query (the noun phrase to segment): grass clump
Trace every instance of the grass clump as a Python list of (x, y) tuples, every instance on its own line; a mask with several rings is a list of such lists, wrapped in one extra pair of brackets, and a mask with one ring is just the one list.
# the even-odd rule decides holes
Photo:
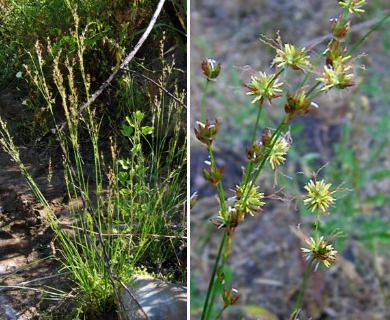
[[(55, 215), (47, 200), (20, 159), (19, 153), (5, 122), (1, 119), (0, 134), (2, 146), (13, 158), (46, 212), (44, 220), (56, 234), (57, 258), (61, 261), (65, 274), (70, 274), (74, 289), (66, 297), (76, 302), (75, 316), (96, 318), (102, 316), (113, 308), (117, 310), (118, 318), (126, 319), (126, 315), (121, 313), (122, 304), (120, 292), (136, 273), (148, 272), (160, 278), (185, 282), (186, 275), (185, 266), (178, 257), (178, 252), (185, 247), (186, 239), (185, 201), (186, 179), (186, 138), (183, 134), (183, 120), (185, 93), (178, 85), (177, 74), (183, 72), (175, 67), (175, 58), (167, 61), (165, 55), (157, 55), (161, 67), (153, 84), (156, 88), (146, 100), (148, 92), (136, 103), (150, 105), (149, 109), (133, 109), (131, 91), (135, 93), (132, 70), (124, 69), (117, 83), (125, 90), (116, 92), (116, 98), (123, 104), (128, 103), (127, 108), (121, 109), (122, 120), (112, 117), (108, 120), (90, 103), (81, 111), (80, 106), (83, 101), (88, 101), (94, 93), (94, 74), (89, 72), (89, 59), (93, 58), (91, 39), (96, 44), (103, 39), (95, 36), (106, 34), (106, 30), (99, 29), (99, 22), (89, 15), (92, 20), (84, 25), (81, 14), (86, 10), (102, 10), (103, 5), (119, 5), (120, 1), (94, 5), (86, 1), (78, 8), (69, 0), (63, 10), (70, 10), (74, 26), (70, 32), (62, 31), (60, 41), (35, 42), (35, 53), (29, 53), (31, 63), (25, 65), (27, 77), (40, 95), (53, 128), (50, 132), (60, 148), (69, 213), (70, 224), (65, 227)], [(115, 124), (116, 130), (106, 130), (105, 123)], [(164, 36), (160, 44), (163, 53), (166, 40)], [(106, 72), (109, 66), (103, 64), (102, 73)], [(142, 10), (145, 3), (135, 8)], [(65, 120), (59, 121), (61, 114)]]

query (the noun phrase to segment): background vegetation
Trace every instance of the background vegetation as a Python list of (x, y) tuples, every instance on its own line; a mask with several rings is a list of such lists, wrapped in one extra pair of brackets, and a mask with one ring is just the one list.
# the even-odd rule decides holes
[[(160, 278), (185, 284), (186, 278), (185, 256), (186, 240), (185, 198), (186, 194), (186, 86), (186, 1), (167, 1), (151, 35), (133, 61), (93, 104), (79, 115), (78, 109), (102, 84), (132, 49), (146, 28), (157, 5), (155, 1), (74, 1), (70, 0), (36, 1), (0, 1), (1, 19), (0, 36), (0, 85), (2, 92), (14, 92), (20, 99), (20, 108), (17, 120), (5, 117), (1, 131), (3, 147), (13, 158), (46, 211), (43, 228), (54, 230), (56, 251), (54, 259), (62, 262), (61, 273), (73, 283), (70, 290), (57, 295), (56, 287), (39, 289), (46, 296), (67, 298), (71, 303), (70, 317), (88, 317), (96, 319), (120, 308), (119, 291), (122, 283), (128, 281), (135, 272), (148, 272)], [(44, 188), (38, 186), (24, 166), (18, 149), (22, 146), (38, 150), (41, 157), (38, 161), (47, 169), (43, 173), (50, 179), (59, 172), (63, 172), (64, 194), (59, 194), (69, 211), (65, 221), (54, 211), (46, 197)], [(50, 317), (65, 311), (51, 308), (44, 315)], [(65, 130), (58, 130), (65, 123)]]

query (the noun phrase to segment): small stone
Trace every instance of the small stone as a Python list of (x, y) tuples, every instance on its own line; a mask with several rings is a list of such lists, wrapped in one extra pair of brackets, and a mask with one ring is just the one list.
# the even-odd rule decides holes
[(131, 283), (127, 285), (127, 287), (131, 294), (131, 296), (127, 290), (122, 290), (121, 296), (124, 312), (130, 320), (181, 320), (187, 318), (187, 291), (186, 287), (167, 282), (144, 275), (137, 275)]

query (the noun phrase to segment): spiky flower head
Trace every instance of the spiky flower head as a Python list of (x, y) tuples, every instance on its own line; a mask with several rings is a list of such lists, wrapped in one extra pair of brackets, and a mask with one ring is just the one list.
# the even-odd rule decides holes
[(360, 8), (367, 2), (364, 0), (347, 0), (343, 1), (339, 1), (338, 4), (342, 7), (347, 9), (349, 14), (357, 14), (365, 12), (365, 10)]
[(323, 83), (322, 91), (328, 90), (333, 87), (340, 89), (343, 89), (350, 86), (354, 85), (353, 79), (354, 75), (347, 73), (352, 67), (351, 65), (344, 63), (343, 59), (340, 59), (333, 61), (333, 65), (324, 66), (324, 70), (321, 77), (317, 78), (317, 80)]
[(236, 186), (235, 192), (236, 192), (235, 200), (236, 200), (234, 205), (235, 209), (239, 212), (248, 213), (253, 216), (255, 212), (261, 211), (261, 207), (266, 203), (261, 200), (264, 198), (264, 193), (260, 192), (260, 188), (257, 186), (252, 186), (248, 183), (245, 187), (240, 186)]
[(339, 40), (333, 39), (327, 44), (326, 61), (326, 65), (331, 66), (338, 65), (336, 64), (344, 63), (351, 58), (351, 55), (347, 55), (347, 48), (345, 47), (341, 47), (341, 44)]
[(301, 115), (306, 114), (311, 106), (316, 106), (311, 100), (307, 98), (306, 94), (303, 88), (302, 87), (298, 89), (293, 93), (288, 92), (287, 95), (287, 102), (285, 105), (285, 112), (289, 114), (296, 115)]
[(313, 239), (315, 238), (311, 237), (305, 240), (308, 245), (308, 248), (300, 248), (308, 260), (312, 259), (317, 261), (315, 269), (317, 269), (320, 263), (322, 263), (329, 268), (331, 264), (334, 264), (337, 260), (337, 252), (332, 245), (325, 241), (322, 236), (319, 238)]
[(280, 136), (275, 143), (271, 151), (270, 151), (268, 160), (270, 164), (272, 169), (275, 170), (275, 168), (285, 162), (285, 156), (286, 155), (289, 149), (290, 144), (286, 137), (287, 136)]
[(256, 97), (252, 101), (252, 103), (256, 103), (258, 101), (263, 104), (264, 99), (268, 99), (269, 103), (273, 99), (279, 97), (282, 90), (278, 88), (284, 84), (280, 82), (277, 79), (274, 74), (268, 76), (264, 73), (260, 71), (258, 76), (251, 76), (251, 82), (246, 85), (247, 91), (246, 95), (253, 95)]
[(290, 67), (295, 70), (302, 70), (307, 67), (310, 67), (311, 65), (309, 61), (310, 57), (309, 55), (306, 55), (306, 51), (304, 47), (299, 49), (293, 45), (289, 44), (284, 44), (284, 48), (276, 50), (277, 54), (272, 63), (272, 65), (276, 65), (276, 67)]
[(336, 191), (330, 191), (331, 183), (326, 184), (323, 180), (319, 181), (311, 180), (303, 188), (307, 190), (307, 194), (305, 195), (304, 204), (310, 208), (313, 213), (316, 209), (320, 213), (325, 213), (329, 206), (334, 203), (335, 199), (331, 195)]

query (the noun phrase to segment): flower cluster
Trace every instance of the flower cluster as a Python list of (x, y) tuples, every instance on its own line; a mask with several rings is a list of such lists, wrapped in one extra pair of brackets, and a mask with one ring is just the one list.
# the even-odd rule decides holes
[(305, 186), (307, 193), (304, 200), (303, 199), (304, 204), (310, 208), (311, 212), (316, 212), (316, 223), (315, 221), (316, 230), (315, 237), (304, 238), (309, 248), (300, 248), (309, 261), (317, 261), (316, 270), (321, 262), (327, 267), (336, 262), (337, 260), (336, 251), (331, 244), (324, 240), (324, 237), (318, 235), (318, 228), (320, 221), (320, 214), (326, 212), (327, 210), (336, 200), (331, 196), (335, 191), (330, 189), (332, 184), (326, 183), (322, 180), (317, 182), (314, 175), (314, 181), (310, 180)]
[(216, 164), (210, 163), (212, 162), (207, 161), (207, 165), (208, 163), (210, 165), (210, 169), (202, 168), (202, 173), (205, 179), (205, 180), (209, 181), (212, 185), (216, 185), (221, 181), (224, 170), (224, 167), (217, 167)]
[(253, 216), (255, 212), (261, 211), (261, 207), (266, 203), (262, 201), (264, 197), (264, 193), (260, 192), (259, 186), (250, 186), (250, 183), (245, 186), (236, 186), (235, 190), (236, 194), (235, 198), (236, 200), (234, 206), (237, 211), (241, 213), (248, 213)]
[(266, 73), (259, 72), (259, 76), (252, 76), (250, 83), (246, 85), (247, 91), (246, 95), (252, 95), (256, 96), (252, 101), (252, 103), (256, 103), (258, 100), (262, 104), (266, 98), (271, 104), (271, 100), (280, 96), (280, 92), (283, 92), (279, 87), (283, 85), (283, 83), (279, 82), (274, 74), (267, 76)]
[(333, 204), (335, 200), (331, 195), (336, 191), (330, 191), (331, 183), (326, 184), (323, 180), (319, 181), (311, 180), (305, 185), (304, 189), (307, 190), (306, 199), (304, 200), (304, 204), (310, 207), (312, 213), (316, 210), (320, 213), (325, 213), (328, 207)]
[[(354, 80), (353, 82), (354, 75), (351, 71), (353, 66), (351, 62), (348, 62), (351, 57), (347, 52), (348, 52), (346, 47), (341, 47), (341, 44), (344, 40), (350, 28), (350, 23), (345, 14), (331, 20), (332, 24), (331, 27), (333, 38), (327, 43), (326, 62), (322, 74), (317, 79), (322, 85), (321, 91), (326, 91), (332, 88), (343, 89), (354, 85)], [(365, 0), (347, 0), (345, 1), (339, 1), (339, 5), (347, 10), (348, 13), (353, 14), (357, 14), (365, 11), (361, 7), (365, 4)]]
[(291, 138), (289, 132), (276, 138), (275, 144), (271, 142), (271, 132), (268, 128), (263, 132), (261, 141), (254, 141), (251, 146), (246, 148), (246, 156), (249, 162), (256, 164), (266, 157), (269, 162), (272, 169), (275, 170), (277, 166), (283, 164), (291, 143)]
[(301, 115), (306, 114), (311, 106), (315, 105), (311, 100), (307, 98), (306, 94), (303, 88), (299, 88), (293, 93), (288, 92), (287, 95), (287, 102), (285, 105), (285, 112), (292, 115)]
[(236, 303), (239, 300), (240, 296), (238, 290), (235, 288), (232, 287), (228, 288), (224, 288), (222, 293), (222, 297), (224, 302), (224, 306), (225, 308)]
[(334, 87), (339, 89), (343, 89), (354, 85), (354, 83), (352, 80), (354, 76), (353, 74), (348, 72), (352, 67), (351, 65), (343, 63), (342, 59), (338, 59), (333, 62), (333, 65), (324, 66), (324, 70), (321, 77), (317, 78), (323, 85), (321, 91), (329, 90), (330, 88)]
[(356, 14), (365, 12), (365, 10), (361, 7), (367, 2), (364, 0), (348, 0), (344, 1), (339, 1), (339, 5), (342, 7), (347, 9), (350, 14)]
[(331, 267), (329, 266), (337, 261), (337, 252), (332, 245), (325, 241), (323, 237), (317, 238), (310, 237), (310, 238), (305, 240), (308, 245), (308, 248), (300, 248), (308, 260), (312, 259), (318, 261), (315, 268), (316, 270), (321, 262), (327, 267)]
[(264, 193), (260, 192), (258, 186), (252, 187), (251, 188), (249, 184), (244, 187), (238, 186), (237, 185), (235, 190), (236, 194), (234, 197), (231, 197), (226, 200), (226, 209), (224, 212), (222, 208), (218, 211), (218, 215), (211, 218), (210, 222), (219, 229), (223, 228), (227, 228), (229, 233), (230, 231), (238, 226), (239, 222), (243, 220), (246, 213), (248, 213), (253, 216), (254, 212), (261, 211), (261, 207), (265, 204), (262, 200), (264, 197)]
[(310, 56), (306, 55), (305, 48), (298, 49), (294, 46), (290, 44), (285, 44), (283, 49), (277, 49), (276, 52), (277, 54), (272, 63), (272, 65), (276, 65), (276, 67), (290, 67), (295, 70), (303, 70), (307, 67), (311, 66), (310, 61), (309, 63)]
[(276, 141), (274, 145), (269, 154), (269, 158), (268, 159), (272, 169), (275, 170), (277, 166), (281, 165), (285, 160), (285, 156), (287, 153), (289, 149), (290, 143), (287, 139), (286, 136), (280, 136)]

